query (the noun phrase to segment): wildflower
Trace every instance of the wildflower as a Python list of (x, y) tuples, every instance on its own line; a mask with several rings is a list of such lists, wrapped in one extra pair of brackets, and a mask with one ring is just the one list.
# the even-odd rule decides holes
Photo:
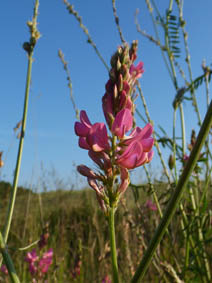
[(26, 261), (29, 263), (29, 270), (32, 276), (33, 275), (37, 275), (40, 277), (42, 277), (48, 270), (53, 261), (53, 249), (50, 248), (47, 252), (45, 252), (41, 255), (37, 255), (36, 249), (34, 249), (30, 252), (27, 253), (25, 260)]
[(29, 263), (29, 270), (32, 275), (36, 273), (37, 272), (37, 268), (36, 263), (38, 261), (39, 257), (37, 256), (36, 249), (31, 250), (33, 251), (27, 253), (25, 260)]
[(157, 206), (150, 200), (147, 200), (146, 202), (146, 206), (149, 210), (156, 211), (157, 210)]
[(52, 264), (53, 260), (53, 249), (51, 248), (46, 252), (44, 253), (42, 257), (39, 261), (39, 268), (42, 273), (46, 273), (47, 272), (50, 265)]
[(151, 136), (153, 129), (151, 125), (152, 124), (147, 124), (143, 129), (136, 127), (132, 132), (130, 136), (123, 141), (123, 146), (120, 151), (120, 155), (119, 153), (116, 160), (116, 163), (127, 169), (132, 169), (142, 165), (151, 161), (153, 157), (153, 153), (152, 149), (154, 142), (153, 138)]
[(133, 63), (130, 67), (129, 73), (131, 74), (134, 79), (137, 79), (141, 77), (144, 72), (143, 66), (143, 62), (139, 62), (137, 66), (134, 66)]
[(8, 271), (6, 266), (7, 265), (3, 264), (0, 269), (3, 274), (8, 275)]
[(107, 274), (102, 280), (102, 283), (112, 283), (112, 282)]
[[(125, 192), (130, 182), (129, 172), (128, 171), (151, 161), (153, 157), (153, 152), (152, 148), (154, 143), (152, 136), (153, 128), (151, 124), (147, 124), (144, 128), (136, 127), (132, 129), (134, 122), (134, 113), (135, 107), (134, 102), (136, 97), (135, 92), (135, 86), (138, 78), (140, 78), (144, 71), (142, 61), (134, 65), (137, 49), (137, 43), (135, 40), (130, 49), (127, 44), (120, 46), (115, 54), (111, 57), (111, 69), (109, 73), (109, 79), (105, 86), (105, 93), (102, 99), (102, 107), (108, 128), (111, 133), (111, 137), (108, 134), (105, 123), (98, 123), (92, 124), (84, 110), (80, 112), (80, 122), (75, 122), (75, 132), (79, 139), (79, 146), (84, 149), (88, 150), (88, 154), (98, 167), (98, 173), (84, 165), (77, 166), (77, 169), (80, 174), (87, 177), (88, 183), (95, 192), (97, 199), (102, 210), (106, 212), (108, 208), (111, 204), (116, 205), (120, 195)], [(128, 135), (129, 130), (132, 132)]]
[(107, 131), (106, 127), (104, 123), (96, 123), (92, 125), (89, 120), (85, 111), (81, 111), (80, 114), (80, 121), (82, 122), (76, 122), (75, 125), (75, 133), (80, 137), (79, 140), (79, 146), (84, 149), (91, 150), (99, 152), (109, 148), (108, 138)]
[(75, 278), (80, 275), (82, 262), (79, 258), (78, 256), (76, 260), (75, 259), (74, 269), (75, 270), (71, 271), (72, 277)]

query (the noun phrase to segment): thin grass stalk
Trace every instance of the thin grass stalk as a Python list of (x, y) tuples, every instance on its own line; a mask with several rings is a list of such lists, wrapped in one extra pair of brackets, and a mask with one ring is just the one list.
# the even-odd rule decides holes
[(173, 157), (174, 169), (175, 183), (177, 184), (178, 177), (177, 173), (176, 160), (176, 108), (174, 108), (173, 117)]
[(113, 13), (115, 20), (115, 21), (117, 28), (120, 38), (120, 39), (122, 43), (122, 44), (126, 44), (126, 42), (123, 36), (123, 33), (120, 26), (119, 22), (119, 18), (117, 14), (117, 12), (115, 0), (112, 0)]
[(26, 81), (25, 94), (23, 113), (21, 132), (18, 151), (16, 164), (11, 195), (7, 215), (6, 222), (3, 235), (5, 244), (7, 243), (9, 233), (13, 215), (16, 197), (19, 176), (23, 149), (26, 126), (28, 107), (29, 94), (30, 88), (31, 78), (31, 74), (33, 58), (33, 54), (34, 48), (38, 39), (39, 39), (40, 35), (39, 31), (37, 29), (37, 21), (39, 1), (37, 0), (36, 0), (35, 4), (33, 17), (32, 21), (27, 23), (30, 30), (31, 36), (30, 41), (25, 43), (24, 43), (23, 47), (28, 54), (28, 64)]
[(160, 217), (162, 218), (163, 215), (162, 212), (159, 201), (157, 196), (153, 185), (151, 181), (149, 173), (146, 167), (146, 165), (143, 165), (147, 178), (148, 182), (150, 186), (151, 192), (153, 195), (154, 200), (156, 204)]
[[(153, 131), (154, 144), (157, 150), (158, 155), (160, 159), (164, 172), (170, 185), (171, 185), (171, 179), (169, 175), (168, 170), (164, 161), (162, 155), (159, 145), (156, 139), (155, 133)], [(140, 97), (142, 101), (146, 116), (149, 123), (152, 123), (152, 119), (151, 121), (148, 109), (144, 96), (139, 83), (138, 83), (137, 87), (140, 95)]]
[[(202, 64), (202, 67), (204, 71), (206, 74), (205, 79), (206, 95), (206, 106), (208, 109), (210, 101), (209, 82), (209, 75), (208, 68)], [(208, 139), (206, 141), (206, 160), (207, 158), (206, 165), (206, 171), (205, 178), (206, 180), (209, 173), (210, 168), (209, 161), (209, 155), (211, 158), (211, 155), (209, 145), (209, 136)]]
[[(151, 16), (151, 18), (153, 25), (157, 41), (160, 42), (160, 39), (157, 27), (157, 25), (154, 18), (153, 13), (153, 7), (152, 9), (151, 5), (150, 1), (151, 0), (146, 0), (146, 3)], [(167, 69), (170, 76), (174, 84), (174, 79), (173, 77), (169, 66), (165, 55), (164, 50), (160, 44), (160, 47), (161, 53)], [(161, 18), (161, 16), (159, 12), (154, 4), (154, 1), (152, 1), (151, 2), (153, 2), (154, 8), (155, 8), (157, 13), (160, 18)]]
[(164, 213), (164, 215), (160, 222), (158, 227), (150, 243), (148, 248), (145, 253), (143, 258), (139, 265), (137, 270), (131, 281), (133, 283), (138, 282), (138, 280), (143, 278), (145, 274), (157, 247), (161, 240), (177, 208), (178, 204), (181, 199), (182, 195), (186, 188), (187, 183), (199, 157), (200, 152), (202, 148), (209, 133), (212, 123), (212, 100), (209, 107), (207, 112), (203, 123), (201, 127), (195, 144), (193, 148), (189, 158), (180, 178), (176, 188), (172, 196)]
[(86, 28), (82, 22), (82, 18), (79, 16), (78, 12), (74, 10), (73, 5), (72, 5), (66, 0), (64, 0), (64, 5), (65, 3), (66, 7), (70, 14), (72, 14), (76, 19), (79, 23), (80, 27), (86, 35), (88, 39), (87, 42), (93, 47), (95, 52), (109, 73), (110, 69), (104, 59), (101, 54), (97, 48), (96, 44), (95, 44), (90, 35), (87, 28)]
[(184, 156), (186, 149), (186, 137), (185, 124), (184, 115), (183, 106), (181, 102), (179, 106), (180, 111), (181, 125), (182, 142), (182, 152), (183, 156)]
[(1, 231), (0, 233), (0, 251), (3, 257), (3, 259), (9, 273), (10, 278), (12, 283), (20, 283), (20, 281), (16, 272), (11, 258), (9, 254), (4, 240)]
[[(184, 19), (183, 18), (183, 3), (182, 1), (181, 6), (179, 1), (176, 1), (179, 11), (180, 21), (181, 23), (180, 28), (181, 26), (183, 36), (185, 49), (186, 55), (186, 61), (188, 68), (190, 83), (194, 82), (193, 81), (192, 75), (192, 71), (190, 59), (190, 54), (188, 44), (188, 35), (185, 29), (185, 25), (186, 23)], [(194, 86), (191, 89), (191, 96), (193, 101), (193, 105), (196, 113), (197, 114), (198, 122), (198, 123), (200, 127), (202, 122), (196, 98)]]
[(113, 279), (113, 283), (118, 283), (119, 281), (118, 269), (117, 258), (116, 244), (115, 235), (115, 227), (114, 220), (115, 212), (115, 208), (112, 204), (109, 210), (109, 218), (108, 216), (109, 224), (109, 229), (110, 239), (111, 255), (112, 265)]
[(62, 50), (59, 49), (58, 54), (59, 57), (63, 65), (63, 67), (65, 71), (67, 76), (68, 86), (68, 87), (70, 91), (70, 96), (71, 102), (73, 106), (75, 113), (76, 116), (75, 116), (77, 120), (81, 120), (79, 118), (79, 110), (76, 105), (73, 94), (72, 82), (69, 69), (68, 70), (68, 65), (67, 61), (65, 61), (64, 55), (62, 51)]
[(10, 200), (7, 216), (6, 220), (6, 224), (4, 230), (4, 238), (5, 244), (7, 241), (9, 232), (13, 215), (14, 207), (16, 198), (18, 181), (19, 177), (20, 170), (21, 164), (22, 156), (24, 141), (24, 137), (26, 128), (26, 124), (28, 107), (29, 92), (30, 88), (31, 75), (31, 71), (33, 59), (32, 56), (33, 54), (31, 53), (28, 58), (28, 64), (27, 77), (25, 95), (24, 106), (23, 117), (22, 122), (21, 135), (19, 143), (19, 146), (17, 158), (15, 171), (12, 189), (12, 194)]

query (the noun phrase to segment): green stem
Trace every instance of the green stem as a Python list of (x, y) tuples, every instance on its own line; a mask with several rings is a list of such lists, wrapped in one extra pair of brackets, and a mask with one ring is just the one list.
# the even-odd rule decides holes
[(1, 231), (0, 234), (0, 250), (2, 254), (3, 258), (10, 276), (11, 282), (16, 283), (20, 283), (20, 281), (17, 275), (11, 258), (7, 250), (4, 239), (3, 238)]
[(116, 249), (115, 232), (114, 218), (115, 212), (115, 207), (113, 206), (111, 206), (109, 210), (109, 229), (110, 237), (111, 255), (112, 263), (113, 279), (113, 283), (118, 283), (119, 281), (118, 271), (117, 256)]
[(179, 202), (185, 189), (190, 176), (195, 166), (200, 154), (201, 149), (204, 144), (209, 132), (210, 128), (212, 124), (212, 100), (210, 105), (201, 128), (195, 144), (186, 165), (180, 178), (176, 188), (170, 200), (162, 218), (156, 231), (142, 260), (139, 265), (135, 274), (132, 279), (132, 283), (138, 282), (138, 280), (143, 278), (157, 247), (161, 240), (177, 208)]
[(26, 83), (25, 96), (24, 106), (22, 122), (21, 137), (20, 136), (19, 146), (16, 164), (15, 173), (14, 175), (13, 186), (10, 201), (4, 231), (4, 239), (5, 243), (7, 242), (10, 228), (12, 220), (15, 202), (16, 198), (18, 181), (19, 177), (23, 148), (25, 131), (26, 127), (27, 114), (28, 106), (28, 102), (30, 86), (31, 76), (31, 72), (33, 57), (32, 59), (33, 52), (30, 52), (28, 56), (28, 66)]

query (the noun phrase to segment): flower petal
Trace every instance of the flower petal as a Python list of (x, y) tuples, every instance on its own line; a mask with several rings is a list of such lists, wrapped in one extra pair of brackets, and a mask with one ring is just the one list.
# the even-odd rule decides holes
[(109, 147), (107, 131), (106, 127), (104, 123), (95, 123), (91, 128), (86, 138), (86, 140), (89, 145), (93, 151), (98, 152), (108, 149), (109, 149)]
[(123, 138), (126, 132), (128, 132), (132, 127), (133, 121), (133, 117), (130, 110), (125, 108), (118, 112), (113, 123), (111, 131), (117, 136), (120, 138)]

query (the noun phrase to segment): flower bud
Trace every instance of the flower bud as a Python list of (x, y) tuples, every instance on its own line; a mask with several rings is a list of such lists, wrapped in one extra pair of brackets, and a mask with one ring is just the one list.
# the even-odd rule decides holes
[(170, 170), (172, 170), (174, 168), (175, 162), (173, 155), (171, 155), (169, 156), (168, 165)]

